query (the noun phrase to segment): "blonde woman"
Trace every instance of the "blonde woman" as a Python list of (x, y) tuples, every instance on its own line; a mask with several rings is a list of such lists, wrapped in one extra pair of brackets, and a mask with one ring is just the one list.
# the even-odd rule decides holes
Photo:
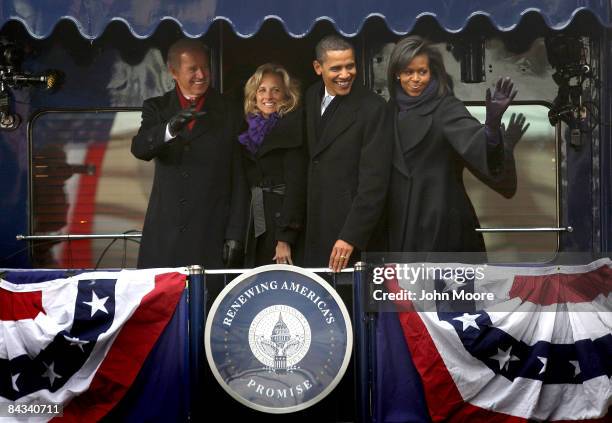
[(258, 68), (245, 85), (244, 113), (245, 117), (244, 131), (237, 137), (242, 149), (243, 164), (251, 192), (251, 201), (246, 246), (246, 265), (251, 267), (274, 263), (283, 264), (293, 264), (296, 243), (303, 225), (305, 201), (305, 155), (302, 144), (302, 119), (299, 104), (300, 97), (297, 85), (284, 68), (278, 65), (267, 63)]

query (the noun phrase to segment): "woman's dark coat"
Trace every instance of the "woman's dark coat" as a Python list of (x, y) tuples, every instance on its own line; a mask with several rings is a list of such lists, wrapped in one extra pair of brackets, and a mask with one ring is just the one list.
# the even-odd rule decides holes
[(132, 141), (132, 152), (138, 159), (155, 161), (155, 174), (144, 225), (138, 260), (138, 268), (178, 266), (197, 264), (210, 268), (223, 268), (222, 252), (225, 239), (242, 240), (245, 232), (241, 211), (246, 205), (246, 186), (240, 163), (239, 149), (236, 145), (237, 121), (225, 100), (213, 90), (209, 88), (203, 109), (208, 114), (197, 120), (191, 132), (184, 130), (171, 142), (164, 142), (167, 121), (181, 109), (176, 90), (169, 91), (165, 95), (146, 100), (143, 105), (142, 122), (138, 133)]
[[(506, 152), (506, 157), (500, 156), (503, 163), (488, 163), (487, 148), (484, 126), (470, 114), (462, 102), (451, 95), (435, 98), (409, 111), (402, 121), (398, 120), (398, 107), (392, 99), (388, 104), (389, 112), (393, 118), (393, 127), (395, 134), (393, 161), (388, 201), (389, 251), (422, 252), (479, 252), (486, 251), (482, 235), (475, 231), (479, 224), (474, 208), (466, 192), (463, 181), (463, 171), (466, 166), (484, 182), (505, 195), (512, 195), (516, 186), (516, 178), (512, 156)], [(493, 173), (490, 169), (502, 168), (505, 164), (508, 169)], [(515, 184), (508, 188), (508, 182)]]
[[(299, 234), (303, 228), (305, 209), (305, 172), (306, 158), (303, 144), (302, 111), (296, 110), (280, 118), (274, 127), (266, 136), (258, 151), (254, 155), (241, 145), (242, 160), (249, 187), (263, 187), (263, 200), (266, 231), (258, 237), (254, 237), (253, 210), (251, 206), (248, 220), (248, 231), (246, 239), (246, 268), (273, 263), (277, 241), (284, 241), (290, 244), (294, 263), (296, 258), (296, 245)], [(277, 189), (269, 189), (285, 184), (284, 195), (280, 194)], [(247, 128), (246, 123), (243, 130)]]

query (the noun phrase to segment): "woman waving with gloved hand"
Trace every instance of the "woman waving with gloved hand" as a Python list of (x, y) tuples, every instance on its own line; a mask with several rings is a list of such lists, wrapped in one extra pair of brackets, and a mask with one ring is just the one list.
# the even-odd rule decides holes
[(517, 93), (510, 78), (499, 78), (493, 91), (486, 90), (486, 120), (484, 125), (471, 115), (461, 101), (453, 95), (442, 57), (438, 50), (422, 38), (411, 36), (398, 42), (391, 55), (387, 74), (390, 97), (388, 107), (394, 122), (395, 142), (388, 205), (389, 233), (389, 250), (411, 252), (481, 252), (485, 250), (484, 239), (474, 230), (480, 226), (473, 206), (465, 190), (462, 174), (465, 167), (504, 196), (512, 196), (515, 190), (516, 180), (511, 148), (505, 148), (501, 128), (502, 116)]

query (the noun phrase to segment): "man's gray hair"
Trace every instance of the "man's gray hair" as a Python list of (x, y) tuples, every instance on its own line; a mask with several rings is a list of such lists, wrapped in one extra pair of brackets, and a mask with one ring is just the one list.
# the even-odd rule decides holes
[(168, 51), (167, 58), (167, 66), (175, 70), (180, 63), (180, 55), (185, 52), (199, 51), (205, 54), (210, 59), (210, 48), (200, 41), (195, 39), (184, 38), (177, 41), (171, 45)]
[(337, 35), (328, 35), (321, 39), (316, 45), (315, 50), (316, 59), (319, 63), (323, 63), (325, 59), (326, 53), (329, 51), (341, 51), (350, 50), (355, 51), (353, 45), (346, 40), (341, 37)]

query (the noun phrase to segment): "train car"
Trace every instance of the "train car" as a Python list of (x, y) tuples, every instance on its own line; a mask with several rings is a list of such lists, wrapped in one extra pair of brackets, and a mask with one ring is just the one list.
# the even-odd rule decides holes
[[(211, 48), (212, 86), (239, 103), (245, 81), (258, 65), (269, 61), (283, 64), (305, 89), (318, 78), (312, 67), (315, 43), (326, 34), (339, 33), (356, 45), (359, 82), (387, 99), (386, 70), (391, 49), (402, 36), (415, 33), (434, 41), (442, 53), (457, 96), (476, 118), (484, 120), (485, 91), (500, 77), (511, 77), (520, 92), (503, 119), (507, 128), (520, 113), (525, 116), (524, 130), (515, 150), (519, 188), (511, 199), (502, 198), (467, 172), (463, 177), (481, 224), (488, 252), (503, 253), (505, 261), (548, 263), (566, 253), (583, 253), (593, 257), (607, 256), (612, 248), (612, 102), (611, 43), (612, 11), (609, 1), (579, 0), (490, 2), (481, 0), (412, 2), (343, 0), (298, 2), (272, 0), (263, 2), (199, 0), (139, 1), (82, 1), (4, 0), (0, 6), (0, 269), (99, 269), (134, 268), (153, 174), (152, 164), (137, 160), (130, 153), (130, 142), (140, 126), (142, 100), (164, 93), (174, 86), (165, 66), (167, 48), (180, 37), (199, 38)], [(376, 420), (375, 413), (342, 402), (354, 403), (355, 382), (342, 381), (334, 399), (304, 418), (322, 417), (326, 406), (330, 421)], [(217, 393), (224, 407), (232, 408), (230, 400)]]

